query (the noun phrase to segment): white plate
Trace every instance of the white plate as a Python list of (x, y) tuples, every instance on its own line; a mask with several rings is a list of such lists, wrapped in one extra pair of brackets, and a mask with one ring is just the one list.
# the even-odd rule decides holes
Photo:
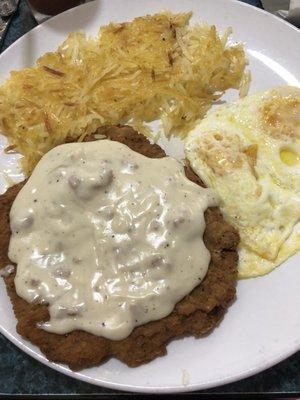
[[(299, 310), (300, 298), (300, 253), (272, 273), (264, 277), (245, 281), (239, 281), (237, 289), (237, 300), (230, 308), (220, 326), (210, 335), (201, 339), (187, 338), (172, 342), (168, 347), (168, 355), (143, 366), (133, 369), (129, 368), (117, 360), (111, 360), (103, 365), (76, 373), (63, 366), (48, 362), (36, 348), (16, 334), (15, 327), (16, 322), (2, 281), (0, 291), (0, 330), (10, 340), (27, 353), (47, 365), (72, 377), (98, 385), (116, 389), (150, 392), (174, 392), (207, 388), (231, 382), (254, 374), (275, 364), (300, 349), (300, 314)], [(114, 21), (122, 21), (138, 16), (166, 9), (176, 12), (193, 10), (194, 14), (193, 22), (206, 21), (217, 26), (220, 31), (231, 25), (234, 30), (233, 40), (245, 42), (253, 78), (251, 92), (282, 84), (299, 85), (299, 77), (300, 55), (299, 50), (300, 34), (298, 30), (285, 22), (265, 12), (237, 1), (226, 0), (103, 0), (93, 2), (69, 11), (50, 20), (25, 35), (0, 56), (0, 80), (4, 79), (10, 70), (32, 65), (38, 56), (47, 51), (55, 49), (70, 31), (83, 29), (92, 34), (97, 33), (99, 25)], [(13, 163), (12, 159), (2, 154), (0, 162), (7, 169), (8, 162)], [(176, 152), (172, 144), (171, 153)], [(234, 93), (230, 93), (227, 98), (231, 98)]]

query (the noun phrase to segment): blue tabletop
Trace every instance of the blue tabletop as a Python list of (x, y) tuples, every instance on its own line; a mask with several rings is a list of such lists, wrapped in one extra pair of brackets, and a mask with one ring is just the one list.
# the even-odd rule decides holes
[[(28, 356), (13, 345), (4, 337), (0, 334), (0, 394), (43, 394), (47, 393), (60, 394), (112, 394), (116, 392), (74, 380), (55, 371), (41, 364), (37, 361)], [(276, 393), (280, 392), (289, 393), (293, 393), (300, 392), (300, 352), (286, 360), (264, 372), (238, 382), (213, 389), (207, 390), (201, 393)], [(36, 23), (25, 1), (21, 0), (19, 9), (12, 21), (2, 47), (2, 51), (21, 36), (36, 25)], [(260, 7), (262, 7), (260, 0), (245, 0), (244, 2)]]

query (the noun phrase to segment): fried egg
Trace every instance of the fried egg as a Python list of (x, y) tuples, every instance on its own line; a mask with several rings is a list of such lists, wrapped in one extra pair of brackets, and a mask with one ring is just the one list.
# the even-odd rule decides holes
[(194, 170), (208, 187), (212, 188), (219, 194), (223, 214), (231, 224), (239, 230), (241, 241), (239, 248), (239, 278), (247, 278), (266, 274), (300, 249), (300, 88), (284, 86), (261, 93), (254, 94), (231, 104), (219, 106), (210, 112), (194, 129), (188, 136), (185, 146), (186, 156)]

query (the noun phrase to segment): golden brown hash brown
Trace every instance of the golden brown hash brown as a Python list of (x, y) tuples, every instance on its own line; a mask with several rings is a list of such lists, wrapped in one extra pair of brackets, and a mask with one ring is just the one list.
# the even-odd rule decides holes
[[(236, 250), (239, 239), (237, 232), (224, 220), (218, 208), (210, 208), (205, 213), (206, 226), (204, 241), (211, 254), (211, 262), (206, 276), (200, 285), (176, 305), (172, 313), (163, 319), (151, 322), (135, 328), (131, 334), (125, 339), (120, 341), (114, 341), (82, 331), (75, 331), (62, 335), (47, 332), (37, 327), (37, 323), (41, 321), (47, 321), (49, 317), (47, 306), (38, 304), (28, 303), (17, 295), (14, 283), (14, 273), (4, 278), (17, 320), (17, 332), (34, 344), (38, 346), (49, 360), (66, 364), (73, 370), (77, 370), (93, 366), (103, 362), (110, 357), (115, 357), (132, 367), (138, 366), (166, 353), (166, 345), (170, 340), (183, 336), (192, 335), (199, 337), (207, 333), (217, 325), (235, 296), (235, 289), (237, 277), (237, 262), (238, 258)], [(165, 153), (158, 145), (152, 144), (143, 136), (137, 133), (131, 127), (102, 127), (99, 133), (104, 134), (109, 138), (126, 144), (132, 149), (146, 156), (154, 158), (164, 157)], [(11, 263), (7, 255), (10, 237), (9, 214), (11, 206), (16, 196), (25, 183), (21, 183), (9, 189), (4, 195), (0, 196), (0, 240), (1, 244), (0, 255), (0, 269)], [(185, 175), (195, 183), (203, 185), (197, 176), (187, 166)], [(86, 139), (93, 140), (93, 136)]]
[(24, 156), (21, 160), (22, 168), (28, 176), (42, 155), (54, 147), (65, 142), (66, 137), (71, 137), (74, 141), (93, 133), (101, 126), (129, 123), (145, 135), (153, 135), (148, 123), (157, 119), (161, 120), (163, 130), (166, 136), (173, 134), (184, 137), (206, 113), (213, 103), (222, 96), (223, 92), (231, 88), (240, 89), (240, 94), (246, 94), (249, 81), (249, 74), (244, 72), (247, 62), (243, 45), (230, 43), (229, 38), (231, 28), (226, 29), (223, 35), (219, 34), (215, 26), (206, 24), (190, 25), (191, 12), (174, 14), (168, 11), (136, 18), (132, 21), (119, 24), (111, 23), (101, 28), (98, 35), (92, 37), (82, 32), (72, 32), (55, 51), (46, 53), (38, 59), (34, 66), (17, 71), (12, 71), (9, 78), (0, 87), (0, 131), (8, 138), (10, 146)]

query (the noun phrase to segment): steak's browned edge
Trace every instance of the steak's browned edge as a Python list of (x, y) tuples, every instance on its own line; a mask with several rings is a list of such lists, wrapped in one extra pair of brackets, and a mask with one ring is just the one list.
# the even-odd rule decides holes
[[(17, 332), (24, 337), (39, 347), (49, 360), (67, 364), (73, 371), (99, 364), (110, 357), (115, 357), (132, 367), (138, 366), (166, 353), (166, 346), (169, 341), (175, 338), (188, 335), (199, 337), (207, 333), (217, 325), (235, 296), (235, 289), (237, 277), (237, 247), (239, 239), (237, 232), (223, 218), (218, 208), (209, 208), (205, 214), (206, 226), (204, 241), (211, 254), (211, 262), (206, 276), (201, 284), (182, 300), (176, 306), (171, 314), (160, 320), (148, 323), (134, 329), (132, 333), (126, 339), (119, 341), (113, 341), (82, 331), (74, 331), (68, 334), (60, 335), (43, 331), (37, 327), (37, 322), (49, 320), (49, 315), (46, 306), (28, 303), (17, 295), (14, 283), (15, 273), (5, 278), (6, 287), (13, 305), (14, 312), (17, 319)], [(110, 127), (101, 127), (97, 133), (125, 144), (134, 150), (146, 156), (154, 158), (164, 157), (165, 153), (158, 145), (152, 144), (143, 136), (126, 126)], [(9, 189), (4, 195), (0, 196), (0, 269), (11, 263), (7, 256), (10, 236), (9, 217), (10, 208), (17, 194), (25, 183), (21, 183)], [(190, 167), (186, 167), (186, 176), (195, 183), (203, 186), (202, 182), (193, 172)], [(85, 141), (94, 140), (94, 136), (88, 136)]]

